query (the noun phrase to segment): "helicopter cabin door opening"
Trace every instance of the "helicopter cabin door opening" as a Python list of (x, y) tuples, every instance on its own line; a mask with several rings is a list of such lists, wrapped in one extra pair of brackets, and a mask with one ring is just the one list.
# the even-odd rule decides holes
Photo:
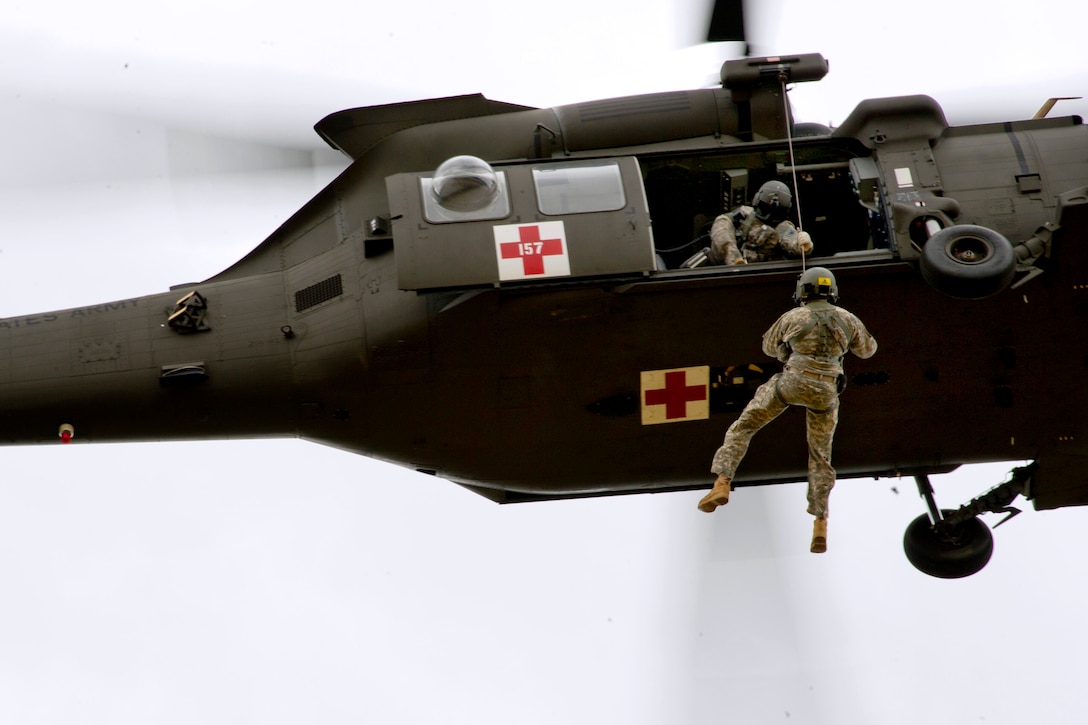
[(400, 289), (417, 291), (571, 281), (579, 279), (651, 274), (658, 265), (638, 160), (631, 157), (499, 165), (466, 155), (450, 158), (433, 172), (396, 174), (385, 179), (393, 222), (394, 245)]
[(879, 181), (872, 159), (837, 143), (829, 145), (827, 139), (797, 139), (793, 166), (786, 146), (747, 146), (743, 151), (725, 154), (721, 152), (639, 156), (654, 230), (656, 250), (668, 270), (680, 268), (686, 259), (709, 245), (709, 229), (716, 216), (752, 202), (752, 197), (764, 182), (775, 180), (785, 183), (795, 195), (789, 219), (811, 234), (814, 246), (812, 257), (828, 257), (872, 251), (887, 254), (892, 244), (880, 196)]

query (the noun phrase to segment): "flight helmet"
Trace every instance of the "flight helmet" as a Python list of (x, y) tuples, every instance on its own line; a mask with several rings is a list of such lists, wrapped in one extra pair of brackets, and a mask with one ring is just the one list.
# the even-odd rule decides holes
[(807, 302), (817, 299), (825, 299), (833, 304), (838, 301), (838, 287), (833, 273), (825, 267), (812, 267), (803, 272), (798, 279), (794, 299), (796, 303)]
[(788, 187), (780, 181), (768, 181), (761, 186), (753, 198), (752, 203), (756, 217), (767, 225), (775, 226), (785, 220), (789, 214), (792, 204), (792, 195)]

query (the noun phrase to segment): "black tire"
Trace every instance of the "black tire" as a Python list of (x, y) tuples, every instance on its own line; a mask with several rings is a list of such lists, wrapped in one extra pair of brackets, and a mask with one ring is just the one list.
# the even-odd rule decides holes
[[(953, 526), (943, 524), (938, 527), (933, 526), (928, 515), (923, 514), (910, 523), (904, 535), (903, 545), (908, 560), (919, 570), (928, 575), (946, 579), (961, 578), (977, 573), (988, 563), (993, 551), (993, 537), (988, 527), (975, 517)], [(951, 511), (944, 511), (942, 515), (949, 515)]]
[(1010, 242), (1002, 235), (985, 227), (964, 224), (941, 229), (928, 240), (922, 250), (921, 267), (922, 276), (934, 289), (957, 298), (977, 299), (989, 296), (1003, 290), (1011, 281), (1016, 271), (1016, 255)]

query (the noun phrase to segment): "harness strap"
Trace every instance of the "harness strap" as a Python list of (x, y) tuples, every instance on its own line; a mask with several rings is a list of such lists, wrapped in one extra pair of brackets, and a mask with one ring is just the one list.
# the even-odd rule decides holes
[(852, 345), (853, 337), (849, 326), (845, 324), (836, 310), (808, 310), (813, 313), (813, 318), (785, 343), (792, 349), (794, 343), (806, 335), (819, 324), (834, 336), (839, 339), (830, 328), (833, 323), (839, 330), (846, 341), (842, 355), (837, 358), (840, 363)]
[(749, 238), (749, 233), (755, 225), (757, 218), (754, 212), (746, 215), (739, 209), (734, 214), (734, 222), (735, 236), (742, 241), (738, 242), (737, 246), (742, 258), (746, 258), (745, 253), (748, 247)]

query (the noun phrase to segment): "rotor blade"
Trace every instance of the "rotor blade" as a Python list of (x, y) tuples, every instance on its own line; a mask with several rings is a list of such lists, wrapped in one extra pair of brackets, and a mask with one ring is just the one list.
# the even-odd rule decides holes
[(716, 0), (710, 20), (707, 35), (707, 42), (717, 42), (736, 41), (747, 42), (744, 21), (744, 0)]

